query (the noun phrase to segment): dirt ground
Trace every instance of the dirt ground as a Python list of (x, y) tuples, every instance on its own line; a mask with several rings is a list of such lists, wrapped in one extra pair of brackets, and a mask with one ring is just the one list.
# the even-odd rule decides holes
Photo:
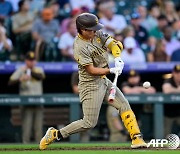
[[(112, 150), (129, 150), (132, 148), (128, 147), (104, 147), (99, 146), (95, 147), (68, 147), (50, 148), (46, 149), (46, 151), (60, 150), (64, 151), (62, 150), (98, 150), (96, 151), (101, 150), (107, 150), (105, 151)], [(21, 148), (23, 149), (19, 148), (1, 148), (0, 151), (37, 151), (40, 149), (36, 148)], [(146, 148), (132, 149), (135, 150), (170, 150), (167, 148), (155, 148), (149, 147), (151, 148)], [(178, 149), (173, 149), (176, 150), (180, 150), (180, 148), (176, 148)]]

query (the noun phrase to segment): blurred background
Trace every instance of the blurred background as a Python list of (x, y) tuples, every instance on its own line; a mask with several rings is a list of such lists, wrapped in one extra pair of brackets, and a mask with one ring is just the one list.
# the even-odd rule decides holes
[[(108, 33), (117, 40), (123, 42), (124, 46), (122, 57), (125, 63), (125, 67), (123, 73), (118, 80), (118, 86), (128, 98), (137, 118), (145, 140), (149, 140), (153, 138), (164, 138), (167, 134), (174, 133), (180, 135), (180, 0), (137, 0), (133, 1), (123, 0), (0, 0), (0, 143), (12, 142), (25, 143), (38, 142), (49, 126), (60, 128), (68, 124), (72, 121), (82, 117), (81, 105), (78, 98), (78, 80), (77, 65), (73, 57), (73, 41), (77, 33), (76, 29), (75, 20), (78, 15), (84, 12), (88, 12), (96, 14), (104, 27), (103, 31)], [(64, 141), (88, 142), (99, 141), (122, 142), (126, 142), (130, 141), (128, 134), (124, 128), (118, 115), (117, 110), (103, 103), (98, 123), (94, 129), (87, 132), (78, 134)], [(151, 82), (151, 87), (146, 89), (141, 86), (145, 80)], [(111, 67), (113, 64), (113, 57), (109, 52), (109, 62)], [(113, 81), (114, 75), (108, 75), (108, 77)]]

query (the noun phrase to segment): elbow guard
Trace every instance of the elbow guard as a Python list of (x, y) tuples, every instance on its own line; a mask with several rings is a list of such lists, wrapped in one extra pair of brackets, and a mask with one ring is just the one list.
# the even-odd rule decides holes
[(119, 41), (117, 41), (113, 39), (108, 45), (108, 49), (110, 49), (111, 50), (114, 57), (120, 57), (120, 55), (123, 49), (123, 46), (121, 42)]

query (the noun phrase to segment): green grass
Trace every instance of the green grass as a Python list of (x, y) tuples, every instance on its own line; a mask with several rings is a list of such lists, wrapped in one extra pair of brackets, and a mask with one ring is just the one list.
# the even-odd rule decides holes
[[(58, 144), (53, 144), (49, 146), (49, 150), (50, 149), (52, 150), (42, 151), (38, 150), (38, 145), (36, 144), (26, 144), (28, 145), (20, 144), (0, 144), (0, 154), (179, 154), (180, 152), (180, 150), (165, 150), (147, 149), (133, 150), (129, 148), (130, 146), (130, 144), (122, 144), (118, 143), (114, 144), (110, 143), (96, 143), (78, 144), (64, 143), (60, 143)], [(100, 147), (103, 149), (101, 150), (90, 150), (92, 148), (96, 148)], [(118, 148), (118, 150), (116, 149), (109, 150), (105, 150), (102, 148)], [(81, 148), (83, 148), (83, 150), (78, 150)], [(88, 150), (84, 150), (87, 148)], [(122, 149), (119, 148), (123, 147), (122, 148)]]
[[(97, 146), (108, 147), (106, 146), (111, 147), (117, 147), (122, 146), (129, 147), (130, 145), (130, 143), (102, 143), (96, 142), (98, 143), (55, 143), (48, 146), (50, 148), (56, 148), (65, 147), (69, 148), (74, 147), (78, 148), (83, 147), (99, 147)], [(39, 145), (37, 144), (0, 144), (0, 149), (5, 149), (3, 148), (11, 149), (15, 148), (20, 149), (25, 149), (30, 148), (34, 149), (38, 148)]]
[(179, 154), (179, 151), (155, 151), (157, 152), (151, 151), (146, 152), (148, 151), (74, 151), (76, 150), (72, 151), (58, 151), (54, 150), (56, 151), (32, 151), (34, 152), (29, 151), (25, 152), (26, 151), (18, 151), (14, 152), (14, 151), (9, 152), (11, 151), (5, 152), (1, 152), (1, 154), (143, 154), (141, 153), (146, 154)]

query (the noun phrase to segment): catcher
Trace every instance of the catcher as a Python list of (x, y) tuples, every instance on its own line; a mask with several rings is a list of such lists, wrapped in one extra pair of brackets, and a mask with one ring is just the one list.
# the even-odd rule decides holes
[[(84, 114), (83, 119), (78, 120), (71, 123), (63, 128), (59, 130), (52, 127), (48, 129), (45, 135), (41, 140), (39, 145), (41, 150), (46, 149), (49, 144), (56, 140), (61, 140), (67, 137), (72, 134), (87, 130), (96, 126), (101, 106), (103, 101), (108, 102), (108, 97), (112, 86), (112, 82), (107, 78), (106, 79), (106, 74), (112, 73), (115, 74), (117, 73), (121, 74), (124, 66), (124, 64), (120, 57), (121, 52), (123, 49), (122, 43), (115, 40), (108, 34), (104, 34), (101, 30), (104, 26), (98, 22), (98, 18), (94, 15), (89, 13), (84, 13), (79, 15), (76, 19), (76, 25), (78, 33), (78, 37), (77, 35), (74, 42), (74, 57), (78, 63), (79, 73), (79, 82), (78, 86), (80, 101), (82, 102), (83, 114)], [(117, 88), (116, 96), (114, 102), (109, 104), (118, 110), (124, 124), (129, 133), (132, 140), (132, 144), (131, 147), (134, 148), (147, 147), (147, 145), (142, 138), (135, 116), (127, 100), (124, 96), (122, 92)], [(107, 49), (109, 49), (112, 53), (115, 58), (115, 68), (108, 68), (108, 56)]]

